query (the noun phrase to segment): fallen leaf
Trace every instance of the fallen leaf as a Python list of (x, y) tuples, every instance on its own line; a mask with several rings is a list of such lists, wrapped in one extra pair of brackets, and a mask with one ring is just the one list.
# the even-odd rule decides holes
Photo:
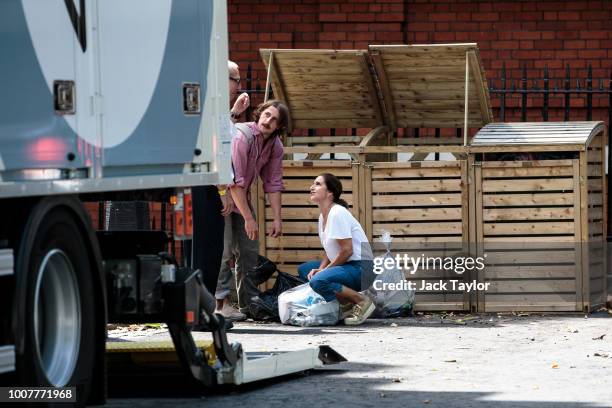
[(449, 359), (451, 360), (446, 360), (443, 362), (451, 363), (455, 363), (458, 361), (455, 359)]
[(601, 353), (597, 352), (593, 354), (595, 355), (594, 356), (602, 357), (607, 358), (609, 357), (609, 354), (604, 352)]
[(600, 336), (592, 338), (592, 340), (603, 340), (603, 339), (606, 335), (607, 334), (603, 334)]
[(430, 404), (431, 402), (431, 400), (425, 400), (424, 399), (423, 404)]
[(559, 367), (559, 366), (556, 362), (552, 364), (552, 368), (554, 369), (558, 369)]
[(397, 383), (401, 383), (401, 379), (397, 378), (395, 379), (393, 379), (392, 382)]

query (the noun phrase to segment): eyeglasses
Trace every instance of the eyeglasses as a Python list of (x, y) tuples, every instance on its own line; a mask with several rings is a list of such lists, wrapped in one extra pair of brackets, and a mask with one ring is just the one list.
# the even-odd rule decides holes
[(229, 79), (230, 80), (232, 80), (236, 82), (239, 87), (241, 80), (240, 78), (234, 78), (230, 76)]

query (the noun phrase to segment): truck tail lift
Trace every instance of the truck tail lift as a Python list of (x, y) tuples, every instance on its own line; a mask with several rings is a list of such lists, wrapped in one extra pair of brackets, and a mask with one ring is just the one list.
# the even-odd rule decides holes
[[(281, 353), (244, 352), (239, 343), (228, 343), (226, 332), (226, 323), (223, 316), (214, 313), (215, 300), (202, 283), (201, 272), (190, 268), (177, 266), (173, 256), (163, 251), (155, 255), (137, 255), (135, 259), (128, 259), (126, 251), (134, 253), (129, 242), (146, 242), (150, 245), (163, 242), (165, 234), (160, 231), (106, 231), (97, 233), (103, 248), (107, 248), (105, 267), (109, 291), (109, 305), (116, 305), (109, 310), (110, 321), (123, 323), (166, 322), (178, 358), (183, 368), (198, 382), (208, 387), (225, 384), (242, 384), (300, 372), (347, 360), (328, 346)], [(169, 344), (160, 346), (155, 344), (151, 347), (145, 342), (108, 342), (109, 364), (119, 359), (112, 354), (141, 354), (140, 359), (149, 364), (158, 356), (146, 357), (147, 352), (168, 353), (173, 351)], [(192, 329), (212, 332), (212, 342), (196, 343), (192, 335)], [(108, 374), (114, 373), (111, 366)]]

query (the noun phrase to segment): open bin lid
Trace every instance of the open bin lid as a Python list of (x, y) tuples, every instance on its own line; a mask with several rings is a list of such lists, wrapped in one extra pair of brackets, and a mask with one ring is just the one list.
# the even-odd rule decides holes
[(267, 70), (270, 60), (270, 54), (273, 53), (272, 59), (271, 82), (275, 97), (284, 101), (291, 110), (292, 128), (374, 128), (385, 124), (374, 81), (370, 71), (367, 50), (341, 50), (261, 49), (260, 53)]
[(551, 150), (555, 150), (555, 146), (564, 150), (585, 150), (590, 143), (592, 138), (604, 130), (604, 123), (600, 121), (586, 121), (582, 122), (531, 122), (509, 123), (490, 123), (477, 132), (471, 142), (474, 151), (485, 151), (494, 146), (497, 150), (506, 147), (510, 150), (528, 150), (536, 146), (545, 146)]
[(466, 63), (468, 68), (468, 127), (480, 127), (492, 121), (492, 114), (487, 86), (477, 44), (416, 45), (371, 45), (368, 50), (343, 50), (261, 49), (260, 53), (267, 69), (271, 62), (270, 79), (275, 96), (287, 103), (290, 109), (294, 128), (374, 128), (385, 125), (393, 131), (401, 127), (464, 127), (465, 121), (464, 113), (466, 82)]
[(369, 49), (376, 71), (390, 122), (390, 128), (419, 128), (423, 127), (440, 128), (463, 128), (465, 121), (464, 115), (466, 82), (466, 61), (468, 68), (468, 127), (480, 127), (493, 121), (488, 90), (484, 72), (477, 45), (473, 43), (460, 44), (414, 45), (371, 45)]

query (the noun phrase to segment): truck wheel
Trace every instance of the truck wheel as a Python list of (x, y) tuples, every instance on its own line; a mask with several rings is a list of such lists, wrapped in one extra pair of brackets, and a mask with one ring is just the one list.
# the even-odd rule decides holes
[(18, 274), (24, 278), (20, 283), (25, 286), (25, 313), (21, 333), (23, 341), (23, 353), (17, 355), (17, 375), (20, 384), (35, 386), (77, 386), (77, 404), (84, 404), (87, 400), (92, 382), (95, 353), (95, 315), (91, 265), (88, 259), (88, 253), (80, 228), (67, 207), (57, 206), (49, 208), (44, 206), (35, 207), (27, 224), (21, 242), (17, 264)]

